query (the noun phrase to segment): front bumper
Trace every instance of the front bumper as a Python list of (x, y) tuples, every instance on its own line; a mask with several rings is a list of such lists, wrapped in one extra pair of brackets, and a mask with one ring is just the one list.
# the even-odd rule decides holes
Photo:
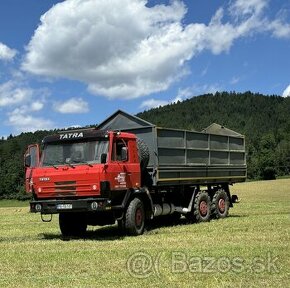
[(107, 211), (112, 210), (109, 198), (85, 198), (87, 199), (61, 200), (39, 200), (30, 202), (30, 212), (34, 213), (49, 214), (56, 214), (62, 212), (88, 212)]

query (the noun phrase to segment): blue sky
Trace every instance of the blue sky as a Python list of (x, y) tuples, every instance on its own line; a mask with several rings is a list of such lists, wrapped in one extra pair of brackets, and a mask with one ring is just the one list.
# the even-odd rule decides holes
[(290, 0), (233, 0), (229, 1), (195, 0), (173, 1), (151, 0), (68, 0), (64, 1), (32, 0), (2, 0), (0, 6), (0, 117), (1, 125), (0, 136), (15, 135), (22, 132), (92, 124), (97, 124), (119, 108), (134, 114), (156, 106), (163, 105), (206, 93), (219, 91), (258, 92), (268, 95), (276, 94), (285, 97), (290, 96)]

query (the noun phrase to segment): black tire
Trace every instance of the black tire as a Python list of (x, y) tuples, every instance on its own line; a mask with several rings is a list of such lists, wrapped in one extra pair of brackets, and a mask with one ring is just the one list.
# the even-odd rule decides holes
[(217, 191), (216, 191), (212, 199), (211, 210), (211, 214), (214, 219), (224, 218), (228, 216), (230, 201), (229, 203), (229, 198), (227, 193), (223, 190), (219, 190)]
[(210, 220), (211, 212), (211, 201), (209, 195), (206, 191), (200, 191), (196, 194), (193, 205), (192, 210), (188, 215), (187, 213), (187, 218), (192, 221), (197, 223), (202, 222), (207, 222)]
[(80, 213), (60, 213), (59, 216), (59, 226), (63, 237), (81, 237), (85, 235), (87, 227), (87, 222), (86, 224), (85, 217)]
[(137, 139), (138, 154), (141, 168), (142, 172), (147, 166), (149, 162), (149, 156), (150, 158), (149, 150), (148, 146), (146, 144), (142, 139), (138, 138)]
[(143, 234), (145, 225), (145, 214), (143, 202), (138, 198), (134, 198), (130, 203), (127, 209), (125, 217), (125, 228), (128, 235), (137, 236)]

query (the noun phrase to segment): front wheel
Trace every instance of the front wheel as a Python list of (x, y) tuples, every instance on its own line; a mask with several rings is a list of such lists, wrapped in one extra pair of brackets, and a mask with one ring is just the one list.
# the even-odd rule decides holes
[(138, 198), (134, 198), (130, 203), (127, 209), (125, 217), (125, 228), (129, 236), (130, 235), (137, 236), (143, 234), (145, 225), (145, 215), (143, 202)]
[(87, 223), (86, 223), (84, 215), (80, 213), (60, 213), (59, 216), (59, 225), (61, 232), (64, 237), (79, 237), (84, 236), (87, 228)]

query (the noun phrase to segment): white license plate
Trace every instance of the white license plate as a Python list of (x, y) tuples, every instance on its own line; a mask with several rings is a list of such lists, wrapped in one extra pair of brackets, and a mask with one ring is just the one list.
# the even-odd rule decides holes
[(72, 204), (57, 204), (57, 209), (60, 210), (67, 210), (72, 209)]

